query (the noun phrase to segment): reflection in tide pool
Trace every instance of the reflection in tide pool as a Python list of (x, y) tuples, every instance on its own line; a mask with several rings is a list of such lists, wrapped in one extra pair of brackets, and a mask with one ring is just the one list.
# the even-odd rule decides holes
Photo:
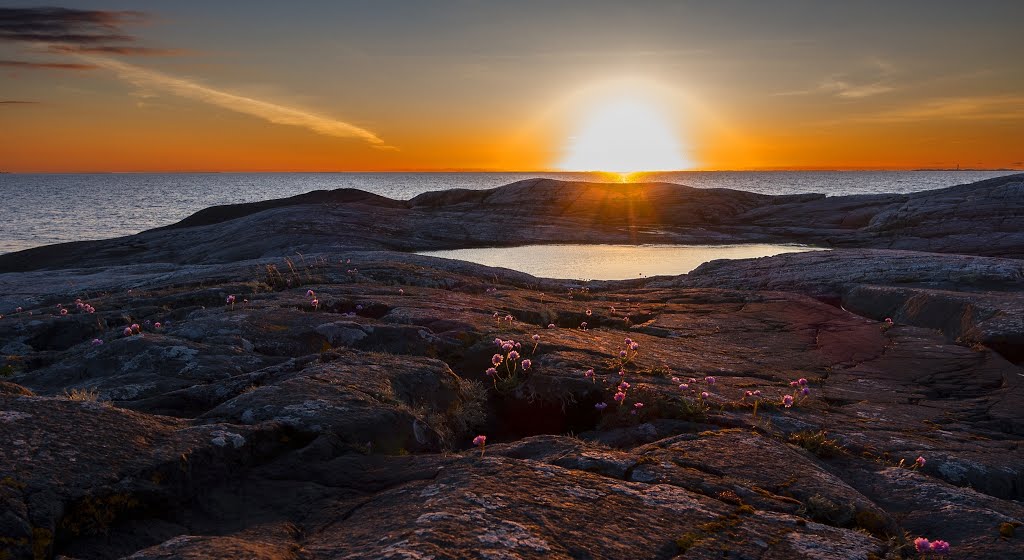
[(663, 275), (677, 275), (690, 272), (701, 264), (716, 259), (744, 259), (823, 249), (799, 245), (761, 244), (718, 245), (534, 245), (499, 248), (478, 248), (423, 252), (418, 254), (467, 261), (489, 266), (508, 268), (540, 277), (591, 280), (618, 280)]

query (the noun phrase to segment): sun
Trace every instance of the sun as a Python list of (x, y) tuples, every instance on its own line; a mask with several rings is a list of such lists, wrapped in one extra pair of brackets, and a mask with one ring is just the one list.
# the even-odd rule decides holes
[(619, 173), (631, 173), (645, 171), (667, 171), (687, 169), (693, 165), (683, 156), (683, 149), (665, 114), (654, 101), (637, 96), (618, 96), (599, 103), (588, 114), (574, 136), (570, 138), (565, 158), (558, 164), (560, 168), (567, 171), (599, 171)]

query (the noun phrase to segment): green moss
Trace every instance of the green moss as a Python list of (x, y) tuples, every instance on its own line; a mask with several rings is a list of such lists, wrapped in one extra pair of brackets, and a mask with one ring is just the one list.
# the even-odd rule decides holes
[(752, 515), (757, 512), (755, 508), (747, 504), (743, 504), (738, 507), (735, 514), (744, 515)]
[(703, 539), (703, 536), (692, 532), (684, 535), (676, 539), (675, 543), (680, 553), (684, 553), (687, 551)]
[(846, 451), (836, 440), (827, 438), (827, 432), (823, 431), (803, 431), (792, 434), (789, 438), (789, 442), (797, 445), (809, 451), (820, 458), (826, 459), (838, 457), (846, 454)]
[(32, 540), (33, 556), (34, 560), (44, 560), (50, 557), (50, 549), (53, 542), (53, 532), (44, 528), (33, 528), (32, 535)]

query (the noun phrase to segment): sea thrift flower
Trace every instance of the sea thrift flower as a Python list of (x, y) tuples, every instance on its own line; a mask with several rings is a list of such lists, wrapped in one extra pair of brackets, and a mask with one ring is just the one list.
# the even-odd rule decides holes
[(799, 385), (800, 384), (796, 381), (792, 381), (788, 384), (792, 387), (798, 387)]
[(595, 404), (595, 409), (599, 410), (597, 411), (602, 411), (608, 407), (607, 403), (603, 402), (598, 402), (600, 403)]
[(925, 466), (926, 461), (924, 457), (923, 456), (919, 456), (915, 461), (915, 465), (920, 468)]
[(716, 381), (715, 377), (711, 376), (707, 376), (706, 378), (705, 376), (705, 382), (709, 384), (714, 384), (717, 382)]
[(633, 404), (634, 408), (638, 410), (643, 408), (644, 406), (645, 405), (641, 402), (637, 402)]
[(359, 311), (363, 310), (363, 305), (359, 304), (356, 305), (356, 310)]
[(536, 334), (532, 336), (532, 339), (535, 343), (539, 343), (540, 337), (540, 336)]
[(234, 295), (228, 295), (226, 299), (226, 303), (232, 306), (234, 305), (236, 299)]
[(677, 377), (673, 376), (672, 378), (671, 376), (671, 381), (675, 383), (679, 383), (680, 381), (681, 380)]
[(510, 315), (506, 315), (504, 320), (510, 323), (514, 321), (514, 317)]
[(399, 295), (402, 296), (405, 294), (404, 289), (400, 288), (398, 291)]
[(102, 345), (103, 343), (102, 339), (94, 338), (91, 342), (92, 345), (95, 346)]
[(588, 317), (591, 316), (592, 316), (592, 311), (591, 309), (587, 309), (585, 313)]
[(627, 356), (627, 352), (624, 350), (619, 352), (621, 353), (619, 354), (620, 358), (624, 358)]
[(800, 392), (802, 396), (808, 396), (810, 392), (809, 388), (807, 387), (803, 387)]
[(159, 329), (162, 328), (162, 324), (159, 322), (157, 322), (153, 325), (155, 329)]
[(917, 537), (914, 541), (915, 550), (919, 553), (923, 553), (928, 552), (932, 550), (932, 546), (928, 539), (921, 537)]
[(936, 540), (931, 542), (931, 547), (932, 551), (938, 554), (947, 554), (950, 550), (950, 546), (948, 542), (941, 540)]
[(63, 317), (63, 315), (67, 315), (68, 311), (67, 309), (63, 308), (60, 311), (60, 313)]
[(552, 329), (556, 328), (556, 325), (553, 323), (549, 323), (547, 326), (548, 329)]
[(582, 322), (580, 326), (580, 329), (586, 331), (588, 323), (586, 322)]
[(124, 336), (131, 336), (134, 334), (131, 328), (130, 327), (126, 327), (123, 332)]
[(315, 295), (314, 291), (310, 289), (306, 291), (306, 297), (313, 298)]
[(689, 389), (689, 385), (684, 383), (683, 383), (678, 386), (680, 390), (685, 390)]
[(502, 361), (504, 357), (500, 354), (494, 354), (492, 357), (492, 364), (495, 366), (499, 365)]
[(701, 394), (700, 395), (702, 400), (704, 400), (708, 399), (710, 395), (709, 394), (708, 392), (701, 392)]
[(753, 396), (756, 397), (760, 397), (762, 394), (763, 393), (759, 390), (755, 390), (754, 392), (753, 390)]
[(801, 386), (807, 386), (808, 384), (808, 380), (805, 378), (799, 378), (797, 381), (798, 385)]
[(472, 441), (473, 445), (478, 446), (481, 452), (481, 457), (483, 457), (485, 448), (486, 440), (486, 435), (477, 435)]
[(792, 395), (785, 395), (782, 399), (782, 403), (786, 409), (792, 407), (793, 403), (794, 403), (794, 399)]
[(529, 370), (532, 365), (532, 361), (529, 359), (524, 359), (521, 364), (523, 370)]
[(494, 378), (497, 374), (497, 370), (493, 367), (487, 369), (485, 373), (489, 376)]
[(631, 350), (636, 351), (638, 351), (639, 345), (640, 344), (636, 342), (632, 342), (629, 346)]
[(504, 342), (501, 338), (495, 338), (494, 341), (496, 346), (502, 346)]
[(311, 304), (314, 309), (318, 309), (319, 304), (319, 300), (315, 298), (311, 301)]
[(596, 384), (596, 380), (594, 378), (594, 371), (592, 368), (583, 373), (585, 378), (591, 378)]
[(890, 318), (886, 318), (885, 321), (886, 324), (890, 326), (891, 326), (894, 324), (892, 319)]
[(618, 390), (623, 392), (628, 389), (629, 389), (631, 385), (627, 382), (626, 381), (622, 381), (618, 386)]
[(137, 334), (141, 331), (141, 327), (136, 323), (137, 324), (132, 324), (130, 327), (133, 333)]
[(626, 396), (624, 392), (618, 391), (613, 397), (613, 399), (619, 403), (621, 405), (624, 400)]

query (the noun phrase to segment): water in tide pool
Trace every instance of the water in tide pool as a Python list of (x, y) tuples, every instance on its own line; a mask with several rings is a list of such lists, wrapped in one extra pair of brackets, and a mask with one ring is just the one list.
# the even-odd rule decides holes
[[(357, 188), (395, 199), (408, 199), (424, 192), (457, 188), (486, 189), (537, 176), (569, 180), (609, 180), (606, 175), (579, 173), (280, 173), (134, 174), (0, 174), (0, 254), (53, 243), (122, 236), (173, 223), (205, 207), (286, 197), (315, 190), (342, 188)], [(768, 194), (819, 193), (834, 195), (912, 192), (962, 184), (1013, 173), (1004, 171), (917, 171), (899, 172), (865, 171), (857, 172), (835, 171), (827, 172), (681, 172), (644, 175), (643, 180), (673, 182), (700, 188), (730, 188)]]
[(430, 256), (468, 261), (488, 266), (508, 268), (539, 277), (587, 280), (619, 280), (664, 275), (672, 276), (687, 273), (708, 261), (718, 259), (745, 259), (822, 249), (798, 245), (772, 244), (712, 245), (564, 245), (552, 244), (497, 248), (477, 248), (423, 252), (418, 254)]

